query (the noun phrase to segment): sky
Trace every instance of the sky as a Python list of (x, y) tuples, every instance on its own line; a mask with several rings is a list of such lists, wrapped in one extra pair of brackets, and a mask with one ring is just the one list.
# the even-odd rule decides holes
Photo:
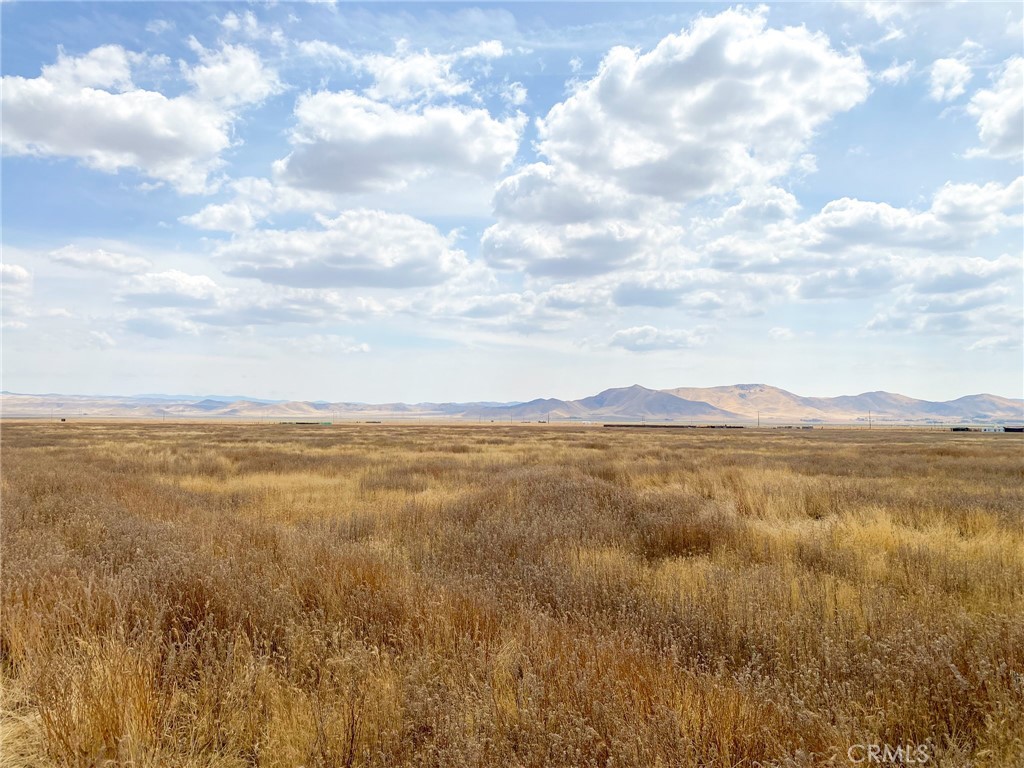
[(49, 3), (2, 2), (2, 387), (10, 392), (79, 394), (186, 393), (365, 402), (572, 399), (636, 382), (652, 388), (763, 382), (815, 397), (885, 390), (938, 401), (976, 393), (1024, 396), (1023, 222), (1024, 29), (1020, 2), (851, 2), (761, 5), (572, 3)]

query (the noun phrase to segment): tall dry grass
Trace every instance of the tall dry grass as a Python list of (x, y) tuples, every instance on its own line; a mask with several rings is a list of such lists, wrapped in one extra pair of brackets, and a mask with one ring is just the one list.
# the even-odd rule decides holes
[(0, 763), (5, 766), (747, 766), (845, 765), (850, 744), (925, 745), (932, 765), (1009, 767), (1024, 764), (1024, 447), (1018, 436), (898, 432), (642, 431), (530, 427), (12, 424), (3, 425), (3, 481)]

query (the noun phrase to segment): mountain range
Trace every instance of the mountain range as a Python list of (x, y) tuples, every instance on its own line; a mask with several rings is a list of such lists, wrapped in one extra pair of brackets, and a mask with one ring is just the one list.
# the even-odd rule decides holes
[(872, 423), (909, 424), (978, 423), (1004, 424), (1024, 422), (1024, 401), (987, 394), (971, 395), (944, 402), (927, 401), (882, 391), (827, 398), (802, 396), (762, 383), (702, 388), (681, 387), (656, 391), (639, 385), (607, 389), (595, 395), (575, 400), (547, 398), (525, 402), (407, 403), (372, 404), (351, 402), (303, 401), (277, 401), (243, 397), (158, 395), (112, 396), (0, 393), (0, 414), (5, 418), (121, 418), (154, 419), (305, 420), (453, 419), (496, 422), (633, 421), (706, 424), (713, 423), (814, 424)]

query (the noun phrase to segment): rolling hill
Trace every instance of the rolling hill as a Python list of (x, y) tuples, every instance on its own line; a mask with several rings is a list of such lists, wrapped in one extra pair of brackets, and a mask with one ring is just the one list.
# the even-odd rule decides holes
[(867, 422), (870, 414), (871, 421), (904, 423), (983, 422), (1024, 421), (1024, 401), (987, 394), (972, 395), (945, 402), (926, 401), (899, 394), (879, 391), (831, 398), (804, 397), (779, 388), (761, 384), (742, 384), (729, 386), (706, 388), (677, 388), (663, 391), (689, 399), (700, 399), (745, 418), (765, 421), (841, 423)]
[(278, 401), (213, 396), (191, 399), (157, 395), (131, 396), (87, 396), (77, 395), (0, 393), (0, 414), (5, 418), (51, 418), (210, 419), (321, 421), (437, 418), (503, 422), (572, 421), (640, 421), (678, 423), (749, 423), (759, 419), (762, 424), (830, 424), (867, 422), (901, 424), (983, 423), (1024, 423), (1024, 401), (987, 394), (970, 395), (943, 402), (928, 401), (882, 391), (826, 398), (802, 396), (761, 383), (704, 388), (682, 387), (657, 391), (640, 385), (613, 388), (576, 400), (540, 398), (526, 402), (416, 403), (371, 403), (311, 401)]

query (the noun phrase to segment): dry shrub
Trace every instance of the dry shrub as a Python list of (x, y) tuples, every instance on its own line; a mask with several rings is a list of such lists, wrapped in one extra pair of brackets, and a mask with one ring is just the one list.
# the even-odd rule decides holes
[(360, 489), (366, 494), (384, 491), (414, 493), (426, 490), (428, 486), (428, 480), (423, 474), (409, 467), (391, 464), (379, 464), (366, 469), (360, 479)]
[(61, 658), (60, 663), (45, 667), (35, 686), (38, 698), (38, 709), (45, 733), (48, 756), (58, 764), (94, 765), (112, 762), (126, 764), (148, 762), (165, 732), (166, 723), (162, 720), (168, 710), (161, 705), (156, 685), (157, 659), (151, 647), (130, 645), (113, 640), (86, 643)]
[(689, 492), (661, 493), (650, 493), (637, 501), (635, 522), (641, 550), (646, 556), (655, 558), (699, 555), (735, 547), (745, 534), (745, 525), (728, 506), (714, 501), (709, 501)]

